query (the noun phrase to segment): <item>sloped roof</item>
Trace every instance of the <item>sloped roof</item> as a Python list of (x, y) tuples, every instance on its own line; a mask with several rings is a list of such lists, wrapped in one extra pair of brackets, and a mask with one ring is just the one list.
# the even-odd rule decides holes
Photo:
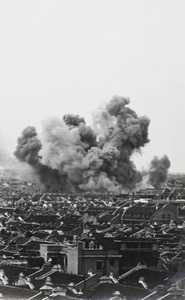
[(155, 211), (152, 217), (152, 218), (156, 218), (155, 217), (159, 212), (163, 211), (167, 208), (173, 212), (175, 214), (177, 214), (176, 208), (172, 203), (168, 203), (162, 206), (162, 207)]
[(158, 285), (160, 284), (164, 284), (165, 280), (168, 278), (173, 276), (174, 275), (173, 273), (155, 270), (143, 268), (144, 269), (137, 270), (135, 271), (131, 274), (124, 278), (119, 281), (121, 284), (139, 287), (141, 287), (141, 283), (140, 285), (139, 280), (142, 276), (143, 277), (149, 289), (153, 289), (154, 288)]
[(138, 205), (133, 205), (132, 207), (126, 208), (128, 209), (124, 212), (127, 213), (141, 213), (143, 214), (154, 213), (156, 210), (155, 206), (145, 205), (140, 205), (136, 204)]
[(145, 288), (141, 288), (130, 286), (124, 286), (120, 284), (108, 283), (100, 283), (93, 292), (90, 299), (95, 300), (99, 299), (104, 300), (108, 300), (115, 291), (119, 291), (121, 295), (126, 297), (127, 300), (133, 300), (140, 299), (143, 297), (147, 296), (149, 293), (149, 291), (144, 289)]

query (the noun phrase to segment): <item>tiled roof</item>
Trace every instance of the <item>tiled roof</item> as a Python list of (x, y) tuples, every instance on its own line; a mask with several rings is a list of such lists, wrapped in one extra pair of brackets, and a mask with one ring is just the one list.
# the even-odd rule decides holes
[(123, 299), (123, 296), (125, 296), (127, 300), (133, 300), (140, 299), (145, 296), (149, 294), (149, 291), (148, 291), (143, 288), (139, 288), (131, 286), (124, 286), (120, 284), (104, 283), (103, 283), (98, 286), (97, 287), (93, 292), (90, 299), (95, 300), (99, 299), (103, 300), (107, 300), (110, 299), (111, 295), (113, 296), (113, 294), (115, 291), (119, 291)]
[[(38, 294), (38, 291), (29, 289), (16, 287), (10, 286), (5, 286), (1, 285), (1, 290), (0, 290), (3, 296), (3, 300), (26, 300)], [(39, 300), (43, 299), (43, 295), (41, 296), (33, 299), (38, 300)]]
[(139, 278), (143, 277), (149, 289), (155, 288), (156, 286), (160, 284), (164, 284), (165, 280), (168, 278), (173, 276), (175, 274), (173, 274), (169, 272), (157, 271), (158, 270), (145, 269), (145, 268), (136, 271), (124, 278), (119, 281), (121, 283), (125, 285), (135, 286), (140, 287), (141, 285), (139, 282)]

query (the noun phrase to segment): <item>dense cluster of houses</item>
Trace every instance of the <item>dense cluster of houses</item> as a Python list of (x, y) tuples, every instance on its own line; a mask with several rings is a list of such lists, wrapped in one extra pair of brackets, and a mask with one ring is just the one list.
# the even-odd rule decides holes
[(35, 193), (27, 192), (24, 188), (18, 191), (9, 189), (5, 186), (0, 191), (0, 299), (33, 299), (37, 300), (42, 299), (89, 299), (96, 300), (121, 299), (134, 300), (185, 299), (185, 242), (184, 238), (185, 228), (185, 189), (149, 189), (141, 190), (135, 193), (117, 195), (109, 194), (90, 194)]

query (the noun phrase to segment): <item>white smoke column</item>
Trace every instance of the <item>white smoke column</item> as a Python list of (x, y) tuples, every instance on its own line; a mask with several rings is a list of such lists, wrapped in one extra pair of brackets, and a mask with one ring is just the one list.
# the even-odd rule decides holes
[(97, 111), (93, 113), (93, 127), (97, 135), (98, 139), (99, 140), (100, 140), (106, 136), (110, 129), (115, 127), (116, 122), (115, 118), (108, 113), (106, 109), (106, 107), (107, 103), (104, 105), (103, 105), (97, 109)]
[(63, 119), (53, 118), (48, 120), (43, 123), (44, 127), (43, 133), (40, 138), (42, 147), (39, 153), (41, 157), (41, 163), (53, 169), (58, 170), (60, 174), (67, 174), (71, 180), (75, 180), (75, 175), (77, 171), (81, 170), (81, 165), (84, 154), (84, 150), (81, 143), (77, 128), (73, 128), (70, 130), (68, 126), (64, 123)]

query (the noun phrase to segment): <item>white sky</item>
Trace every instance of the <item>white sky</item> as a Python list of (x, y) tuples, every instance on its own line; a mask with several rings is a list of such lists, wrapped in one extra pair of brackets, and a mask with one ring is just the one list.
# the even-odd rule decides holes
[(115, 95), (130, 97), (131, 102), (130, 107), (136, 111), (140, 116), (145, 115), (149, 117), (151, 121), (149, 132), (150, 143), (144, 148), (142, 156), (137, 155), (136, 162), (139, 167), (146, 166), (155, 155), (160, 156), (167, 154), (171, 162), (171, 171), (180, 172), (185, 172), (185, 45), (185, 0), (62, 0), (0, 0), (0, 131), (4, 136), (11, 152), (15, 149), (17, 137), (26, 126), (34, 125), (39, 132), (43, 120), (50, 116), (62, 116), (66, 113), (73, 113), (85, 117), (87, 123), (91, 123), (91, 114), (103, 101), (108, 101)]

